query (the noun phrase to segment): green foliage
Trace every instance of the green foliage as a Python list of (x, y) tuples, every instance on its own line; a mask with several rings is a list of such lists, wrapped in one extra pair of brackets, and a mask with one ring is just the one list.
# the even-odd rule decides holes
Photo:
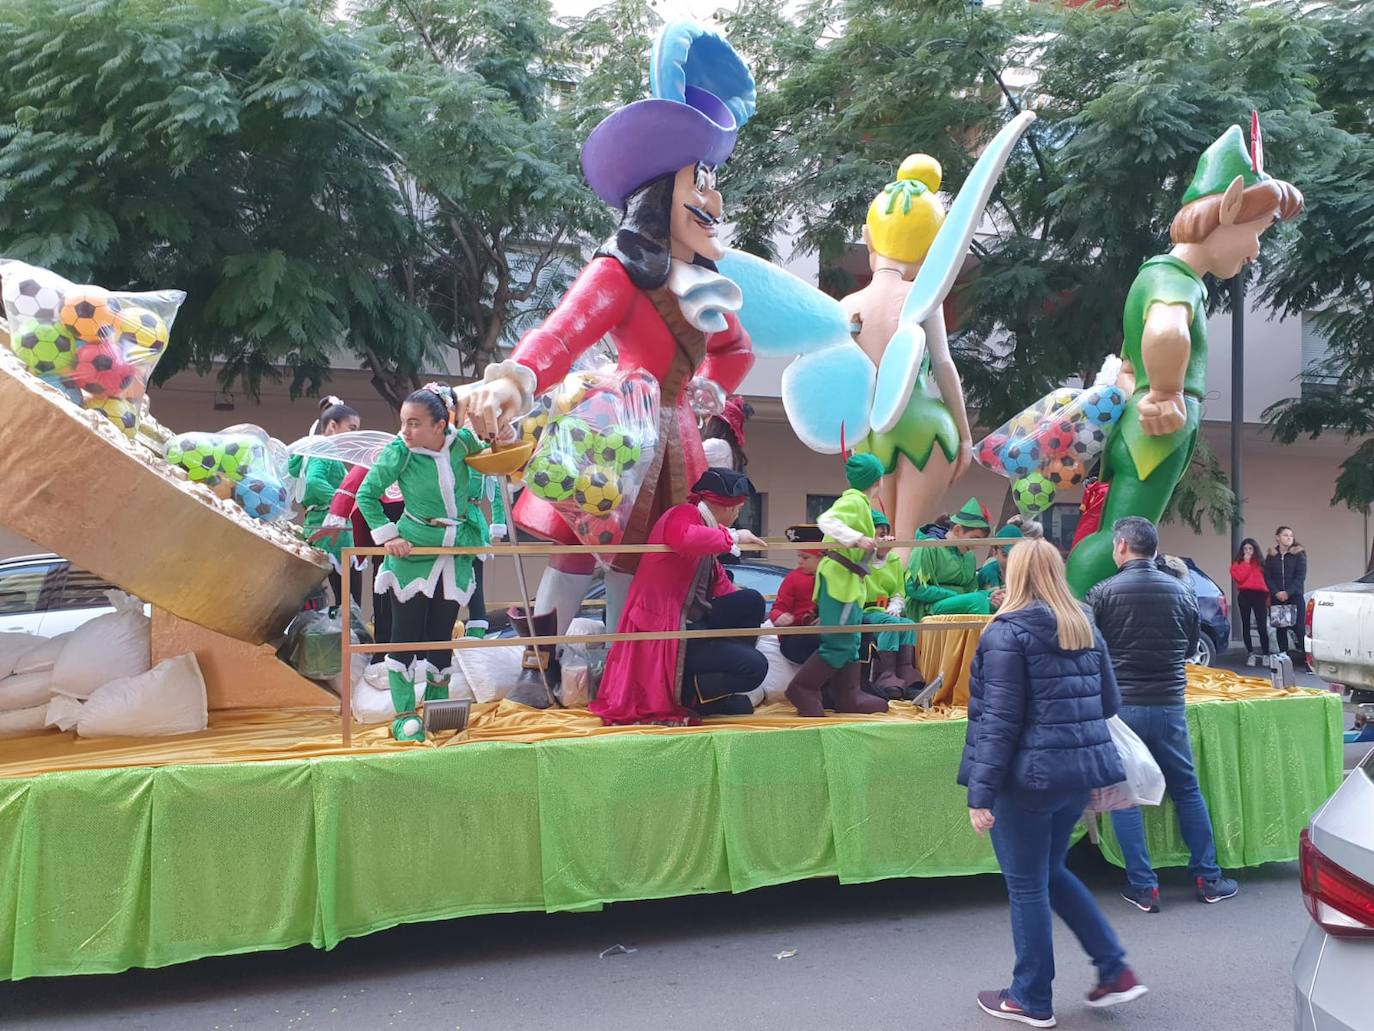
[(254, 391), (261, 380), (289, 369), (295, 389), (316, 390), (342, 353), (361, 359), (383, 396), (395, 403), (429, 371), (451, 364), (470, 369), (491, 355), (509, 320), (585, 222), (592, 203), (579, 182), (569, 135), (544, 112), (545, 68), (539, 59), (555, 33), (542, 0), (435, 0), (364, 4), (350, 21), (333, 16), (333, 5), (303, 0), (0, 0), (0, 251), (113, 287), (178, 286), (189, 293), (158, 376), (223, 361), (222, 379)]
[(1205, 439), (1200, 438), (1189, 468), (1175, 489), (1162, 521), (1166, 523), (1183, 523), (1195, 533), (1202, 533), (1204, 524), (1209, 524), (1216, 534), (1227, 533), (1236, 513), (1236, 496), (1227, 483), (1227, 478), (1215, 453)]

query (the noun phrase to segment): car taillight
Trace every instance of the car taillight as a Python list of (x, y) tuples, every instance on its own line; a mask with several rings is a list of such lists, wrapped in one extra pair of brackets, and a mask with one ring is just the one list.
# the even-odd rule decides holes
[(1315, 671), (1316, 667), (1311, 649), (1313, 641), (1313, 618), (1315, 599), (1307, 600), (1305, 612), (1305, 635), (1307, 647), (1306, 652), (1306, 659), (1309, 670)]
[(1222, 618), (1229, 621), (1229, 601), (1225, 593), (1221, 593), (1218, 598), (1219, 602), (1220, 612)]
[(1341, 867), (1317, 849), (1310, 839), (1308, 830), (1304, 829), (1301, 834), (1300, 851), (1300, 874), (1302, 891), (1306, 907), (1315, 922), (1331, 935), (1341, 937), (1374, 937), (1374, 886)]

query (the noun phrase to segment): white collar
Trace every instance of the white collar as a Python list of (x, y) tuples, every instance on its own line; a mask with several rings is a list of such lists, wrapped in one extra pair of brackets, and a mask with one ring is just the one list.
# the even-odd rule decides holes
[(713, 514), (704, 500), (697, 503), (697, 508), (707, 526), (713, 528), (719, 525)]
[(667, 287), (678, 299), (682, 313), (689, 323), (702, 332), (720, 332), (726, 328), (725, 313), (739, 312), (743, 302), (742, 292), (735, 283), (717, 271), (674, 258), (670, 265)]
[(452, 427), (446, 428), (444, 442), (442, 446), (439, 450), (432, 450), (419, 447), (414, 447), (410, 449), (412, 452), (431, 456), (436, 458), (449, 451), (453, 442), (456, 438), (456, 432)]

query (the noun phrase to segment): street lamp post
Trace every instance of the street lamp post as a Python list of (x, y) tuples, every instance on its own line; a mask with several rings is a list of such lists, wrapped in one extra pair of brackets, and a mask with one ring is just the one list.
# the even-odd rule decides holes
[[(1231, 304), (1232, 308), (1231, 331), (1231, 385), (1230, 456), (1231, 486), (1235, 496), (1235, 503), (1231, 525), (1231, 554), (1239, 553), (1244, 528), (1243, 509), (1243, 437), (1244, 415), (1244, 346), (1245, 278), (1243, 269), (1231, 281)], [(1232, 613), (1238, 613), (1238, 594), (1233, 585), (1232, 598)]]

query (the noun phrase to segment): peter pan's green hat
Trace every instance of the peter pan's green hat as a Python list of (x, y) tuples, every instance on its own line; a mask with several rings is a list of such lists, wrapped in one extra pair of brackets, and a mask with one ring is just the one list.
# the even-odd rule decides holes
[(1233, 124), (1200, 157), (1195, 174), (1182, 199), (1184, 205), (1209, 196), (1223, 194), (1238, 175), (1246, 188), (1271, 178), (1256, 168), (1240, 127)]
[(890, 528), (892, 524), (889, 518), (882, 512), (876, 509), (872, 509), (871, 512), (875, 526), (886, 526)]
[(1024, 534), (1022, 530), (1019, 526), (1009, 524), (1003, 526), (996, 532), (995, 537), (1002, 539), (1020, 539), (1024, 538)]
[(883, 477), (883, 467), (881, 463), (874, 455), (866, 453), (852, 454), (845, 462), (845, 473), (846, 479), (850, 486), (861, 491), (866, 490)]
[(956, 525), (972, 529), (990, 530), (991, 526), (989, 513), (975, 497), (968, 500), (961, 509), (951, 517), (951, 521)]

